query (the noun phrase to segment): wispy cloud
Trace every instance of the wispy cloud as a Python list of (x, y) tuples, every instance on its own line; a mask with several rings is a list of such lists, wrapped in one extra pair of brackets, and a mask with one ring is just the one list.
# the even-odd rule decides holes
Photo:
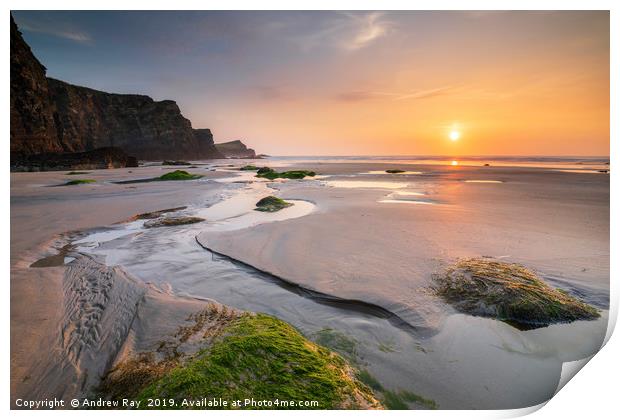
[(317, 47), (331, 47), (348, 51), (355, 51), (367, 47), (379, 39), (387, 35), (391, 29), (395, 27), (394, 23), (388, 19), (384, 12), (350, 12), (335, 14), (328, 19), (324, 20), (322, 25), (296, 38), (303, 49), (308, 50)]
[(281, 86), (267, 85), (256, 85), (249, 88), (251, 95), (260, 100), (267, 101), (282, 100), (286, 100), (291, 99), (291, 95)]
[(385, 14), (377, 12), (373, 12), (363, 15), (353, 14), (347, 15), (353, 24), (353, 35), (345, 38), (341, 44), (344, 49), (351, 50), (358, 50), (370, 44), (379, 38), (385, 36), (392, 24), (391, 22), (385, 19)]
[(336, 99), (345, 102), (357, 102), (381, 99), (385, 99), (398, 101), (403, 100), (418, 100), (436, 97), (439, 96), (458, 93), (460, 91), (460, 87), (456, 86), (441, 86), (441, 87), (403, 92), (385, 92), (361, 90), (342, 92), (336, 95)]
[(92, 37), (86, 32), (79, 30), (65, 27), (63, 28), (59, 27), (55, 24), (52, 25), (44, 22), (34, 22), (20, 22), (20, 28), (26, 31), (46, 34), (80, 43), (87, 44), (92, 43)]
[(387, 93), (370, 91), (358, 90), (353, 91), (343, 92), (336, 95), (336, 99), (345, 102), (360, 102), (364, 101), (373, 100), (383, 97), (384, 98), (393, 98), (395, 94)]
[(429, 89), (414, 91), (410, 93), (406, 93), (399, 96), (395, 98), (396, 100), (417, 99), (422, 99), (445, 95), (453, 93), (458, 89), (453, 86), (444, 86), (440, 87)]

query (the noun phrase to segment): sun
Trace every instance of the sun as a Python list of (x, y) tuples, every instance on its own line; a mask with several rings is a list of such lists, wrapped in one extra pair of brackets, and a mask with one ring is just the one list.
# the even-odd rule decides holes
[(458, 140), (460, 137), (460, 132), (456, 130), (452, 130), (449, 135), (450, 139), (454, 142)]

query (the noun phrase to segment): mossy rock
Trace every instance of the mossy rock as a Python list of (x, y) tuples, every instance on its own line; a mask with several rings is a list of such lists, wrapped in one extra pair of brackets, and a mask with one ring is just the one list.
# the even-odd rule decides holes
[(167, 217), (159, 218), (145, 222), (143, 226), (147, 228), (166, 227), (193, 224), (202, 222), (206, 219), (195, 217), (179, 216), (181, 217)]
[(178, 170), (171, 172), (167, 173), (156, 179), (163, 181), (172, 181), (187, 180), (191, 180), (198, 179), (202, 177), (202, 175), (192, 174), (182, 170)]
[(178, 207), (160, 210), (144, 213), (138, 214), (130, 219), (131, 220), (136, 220), (155, 219), (160, 217), (167, 213), (169, 213), (184, 210), (188, 207), (185, 206), (182, 206)]
[(64, 184), (62, 185), (67, 185), (67, 186), (71, 185), (75, 185), (86, 184), (95, 183), (96, 181), (92, 179), (76, 179), (67, 182)]
[(256, 207), (254, 210), (258, 211), (267, 212), (275, 212), (280, 210), (295, 205), (285, 201), (277, 197), (273, 196), (269, 196), (263, 198), (256, 203)]
[(239, 170), (244, 171), (257, 171), (260, 169), (254, 165), (247, 165), (240, 168), (239, 169)]
[(166, 160), (162, 162), (162, 165), (167, 166), (186, 166), (191, 165), (191, 163), (186, 161), (180, 161)]
[[(356, 378), (355, 370), (340, 356), (308, 340), (289, 324), (270, 316), (262, 314), (245, 314), (232, 322), (211, 342), (209, 347), (199, 352), (187, 362), (171, 370), (155, 381), (138, 392), (137, 399), (143, 402), (144, 407), (149, 398), (173, 398), (178, 404), (185, 399), (193, 400), (203, 398), (243, 402), (247, 399), (274, 401), (318, 401), (317, 406), (300, 408), (329, 409), (382, 408), (369, 387)], [(270, 409), (287, 408), (298, 408), (271, 405)], [(229, 407), (223, 408), (258, 408), (250, 406)]]
[(280, 178), (285, 179), (302, 179), (306, 177), (313, 177), (317, 174), (313, 171), (301, 170), (297, 170), (281, 172), (278, 172), (268, 167), (263, 167), (258, 170), (256, 176), (262, 178), (273, 180)]
[(472, 315), (495, 318), (523, 330), (538, 328), (557, 323), (597, 319), (600, 315), (597, 309), (573, 297), (563, 290), (554, 288), (545, 283), (540, 277), (521, 265), (517, 264), (500, 262), (485, 258), (462, 259), (440, 275), (435, 276), (437, 293), (458, 310)]
[(405, 172), (404, 170), (396, 169), (389, 169), (385, 171), (386, 173), (393, 174), (403, 173)]

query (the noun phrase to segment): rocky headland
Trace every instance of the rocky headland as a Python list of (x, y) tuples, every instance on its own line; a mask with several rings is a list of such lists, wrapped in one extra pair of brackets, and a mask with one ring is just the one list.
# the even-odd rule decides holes
[(251, 159), (258, 158), (254, 150), (247, 147), (242, 141), (238, 140), (228, 142), (215, 144), (215, 148), (222, 154), (227, 158), (241, 158)]
[[(75, 158), (65, 154), (89, 152), (103, 148), (120, 148), (125, 155), (143, 160), (184, 159), (208, 159), (225, 157), (214, 145), (213, 135), (209, 129), (194, 129), (188, 119), (183, 116), (176, 102), (171, 100), (155, 101), (146, 95), (120, 94), (109, 93), (74, 85), (47, 77), (45, 68), (34, 55), (11, 16), (11, 112), (10, 137), (12, 170), (56, 170)], [(94, 157), (104, 156), (104, 161), (86, 167), (122, 167), (133, 160), (97, 152)], [(45, 165), (36, 164), (44, 157)], [(108, 165), (110, 158), (114, 158), (114, 164)]]

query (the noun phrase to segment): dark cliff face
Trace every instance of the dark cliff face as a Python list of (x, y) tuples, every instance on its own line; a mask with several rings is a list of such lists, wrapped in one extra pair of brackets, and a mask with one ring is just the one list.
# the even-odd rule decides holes
[(49, 96), (47, 79), (45, 75), (46, 68), (34, 57), (30, 48), (24, 41), (11, 15), (10, 68), (10, 125), (11, 153), (33, 154), (47, 152), (59, 152), (63, 150), (58, 141), (56, 135), (56, 129), (53, 117), (52, 106)]
[(60, 152), (83, 152), (105, 147), (119, 147), (129, 155), (146, 160), (173, 159), (202, 159), (222, 157), (213, 146), (213, 138), (209, 130), (192, 130), (191, 122), (182, 115), (175, 101), (155, 101), (148, 96), (113, 94), (73, 85), (45, 77), (45, 69), (34, 56), (22, 37), (11, 16), (11, 155), (26, 156), (34, 154)]
[(49, 91), (54, 100), (54, 113), (59, 141), (65, 151), (75, 152), (110, 146), (123, 148), (129, 155), (136, 156), (140, 159), (197, 159), (213, 157), (201, 148), (188, 119), (184, 118), (174, 100), (156, 102), (148, 96), (111, 94), (69, 84), (53, 79), (48, 79)]
[(216, 144), (215, 146), (219, 152), (223, 154), (227, 158), (256, 158), (255, 150), (249, 148), (239, 140), (235, 140), (229, 142)]
[(194, 129), (193, 131), (197, 141), (199, 149), (201, 154), (214, 157), (212, 158), (224, 158), (225, 156), (217, 150), (214, 144), (214, 140), (213, 135), (210, 129)]

